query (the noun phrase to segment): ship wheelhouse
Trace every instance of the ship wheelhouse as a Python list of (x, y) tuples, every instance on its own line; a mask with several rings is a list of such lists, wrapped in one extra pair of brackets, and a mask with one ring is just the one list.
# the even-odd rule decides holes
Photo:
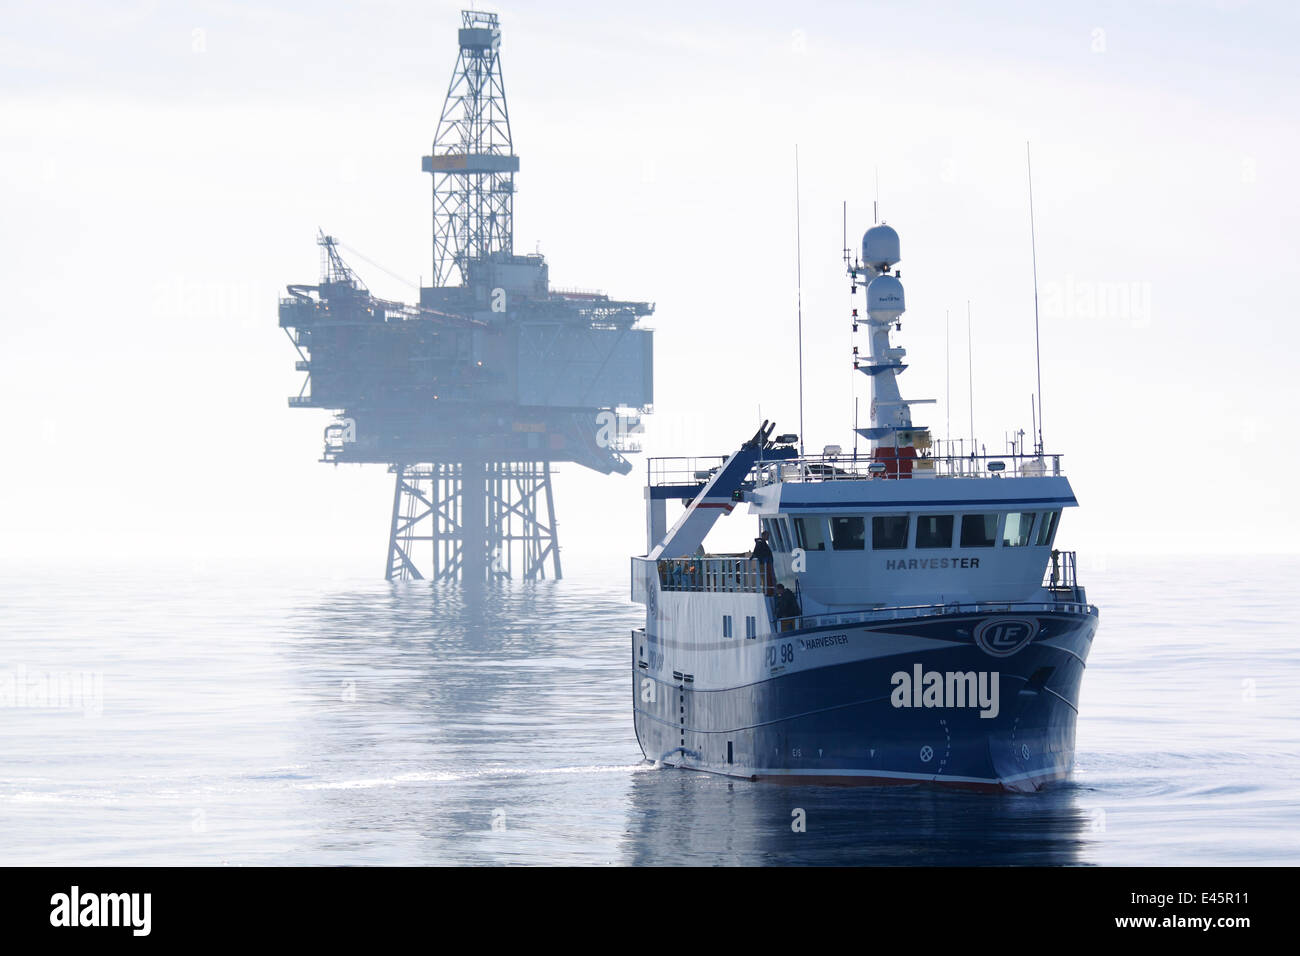
[(837, 609), (1041, 599), (1043, 587), (1052, 587), (1053, 553), (1056, 557), (1056, 582), (1062, 581), (1061, 557), (1053, 550), (1062, 510), (1077, 503), (1064, 476), (960, 477), (931, 481), (854, 476), (853, 466), (839, 463), (837, 480), (826, 480), (821, 472), (804, 468), (785, 467), (769, 484), (760, 484), (746, 495), (773, 547), (775, 579), (799, 592), (802, 602), (830, 612)]
[[(656, 555), (633, 561), (633, 599), (643, 601), (653, 579), (673, 621), (710, 620), (709, 629), (730, 637), (727, 619), (746, 620), (746, 636), (755, 636), (748, 619), (757, 615), (759, 632), (816, 626), (825, 615), (889, 613), (892, 609), (1083, 605), (1087, 599), (1076, 578), (1074, 554), (1055, 549), (1063, 509), (1078, 504), (1057, 456), (1013, 453), (998, 457), (924, 456), (925, 469), (913, 474), (883, 474), (874, 458), (793, 455), (792, 449), (769, 445), (747, 461), (733, 455), (704, 470), (699, 459), (652, 459), (653, 477), (646, 496), (650, 536), (665, 541)], [(770, 572), (748, 554), (706, 554), (701, 543), (715, 520), (746, 504), (767, 536), (773, 555)], [(676, 527), (665, 537), (665, 498), (695, 499)], [(784, 619), (774, 595), (778, 583), (795, 593), (799, 620)], [(714, 486), (728, 466), (737, 473), (719, 488)], [(677, 625), (665, 620), (664, 629), (675, 632)]]

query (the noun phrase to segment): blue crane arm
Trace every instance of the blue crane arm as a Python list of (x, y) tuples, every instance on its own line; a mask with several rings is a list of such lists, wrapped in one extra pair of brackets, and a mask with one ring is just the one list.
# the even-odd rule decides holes
[(794, 448), (774, 444), (770, 439), (775, 425), (765, 421), (752, 438), (743, 444), (705, 484), (664, 538), (647, 556), (652, 559), (688, 556), (699, 547), (719, 517), (730, 513), (738, 501), (736, 493), (742, 489), (753, 466), (761, 460), (782, 460), (795, 457), (797, 453)]

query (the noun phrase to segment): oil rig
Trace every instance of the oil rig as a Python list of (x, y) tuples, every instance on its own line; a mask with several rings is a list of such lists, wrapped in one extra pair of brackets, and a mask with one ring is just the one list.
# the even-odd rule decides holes
[(501, 31), (497, 14), (463, 10), (457, 59), (430, 153), (422, 158), (422, 170), (432, 175), (433, 285), (421, 288), (418, 305), (385, 300), (372, 295), (340, 253), (338, 239), (321, 233), (321, 275), (317, 285), (290, 284), (279, 304), (279, 320), (298, 353), (297, 369), (307, 374), (290, 407), (329, 409), (335, 418), (324, 430), (324, 463), (385, 463), (395, 479), (385, 577), (469, 582), (562, 577), (552, 484), (553, 465), (568, 461), (604, 474), (629, 472), (642, 416), (653, 410), (652, 332), (640, 323), (655, 311), (652, 303), (615, 300), (600, 292), (552, 290), (542, 254), (518, 255), (513, 248), (513, 204), (520, 161), (513, 148), (500, 60)]

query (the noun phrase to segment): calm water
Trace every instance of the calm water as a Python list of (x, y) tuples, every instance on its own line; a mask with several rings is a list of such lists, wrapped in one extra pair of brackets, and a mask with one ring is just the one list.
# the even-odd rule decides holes
[[(643, 765), (630, 720), (629, 635), (642, 610), (626, 602), (626, 559), (617, 558), (607, 574), (493, 590), (473, 600), (424, 585), (314, 579), (280, 574), (119, 571), (74, 575), (7, 569), (0, 590), (0, 864), (647, 864), (868, 863), (891, 864), (1300, 864), (1300, 673), (1294, 620), (1300, 559), (1111, 559), (1109, 566), (1080, 569), (1103, 619), (1084, 683), (1074, 780), (1044, 793), (1019, 796), (754, 784)], [(794, 809), (805, 810), (807, 831), (791, 832)]]

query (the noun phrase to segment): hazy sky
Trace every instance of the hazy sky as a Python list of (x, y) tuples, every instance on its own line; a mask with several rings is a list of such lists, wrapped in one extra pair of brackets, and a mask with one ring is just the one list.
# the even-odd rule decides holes
[[(909, 308), (898, 340), (910, 353), (903, 394), (940, 399), (924, 424), (968, 434), (965, 309), (972, 302), (976, 432), (991, 450), (1028, 421), (1034, 380), (1033, 311), (1024, 148), (1033, 141), (1047, 446), (1061, 453), (1083, 507), (1065, 519), (1060, 541), (1097, 561), (1117, 552), (1293, 552), (1300, 526), (1291, 490), (1300, 461), (1289, 427), (1297, 404), (1296, 238), (1299, 233), (1300, 6), (1210, 1), (1104, 3), (501, 4), (504, 71), (520, 168), (515, 249), (546, 254), (554, 283), (656, 301), (656, 406), (644, 440), (650, 454), (725, 454), (754, 430), (760, 413), (797, 430), (793, 154), (798, 143), (802, 170), (807, 445), (851, 444), (854, 392), (847, 284), (841, 272), (841, 201), (848, 201), (850, 244), (870, 225), (877, 169), (883, 218), (900, 231)], [(5, 3), (0, 38), (0, 264), (0, 394), (8, 413), (0, 485), (0, 539), (7, 559), (307, 562), (338, 573), (381, 574), (392, 481), (382, 467), (318, 465), (325, 414), (287, 408), (301, 381), (275, 309), (285, 284), (317, 279), (317, 226), (413, 284), (430, 273), (430, 183), (420, 171), (453, 66), (461, 3)], [(556, 486), (562, 539), (570, 566), (643, 549), (643, 456), (630, 477), (609, 479), (564, 467)], [(413, 300), (415, 289), (355, 258), (352, 263), (376, 293)], [(945, 386), (944, 311), (951, 310), (952, 376)], [(730, 519), (747, 538), (752, 519)]]

